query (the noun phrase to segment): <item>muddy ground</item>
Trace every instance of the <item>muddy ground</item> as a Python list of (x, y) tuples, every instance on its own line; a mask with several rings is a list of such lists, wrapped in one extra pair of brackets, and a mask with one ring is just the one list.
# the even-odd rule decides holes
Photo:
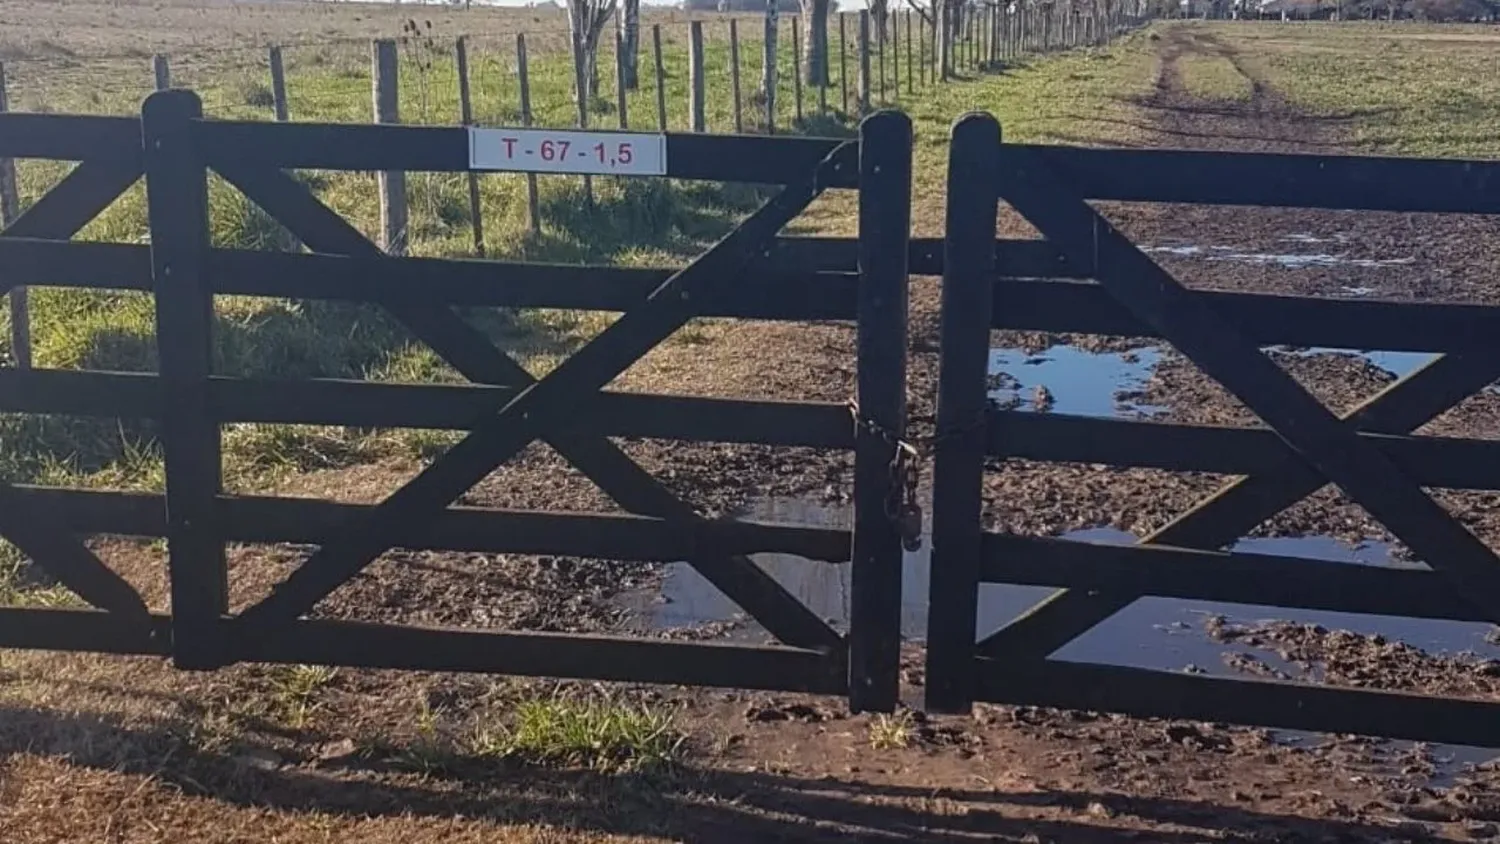
[[(180, 840), (662, 840), (1309, 841), (1486, 840), (1500, 835), (1500, 774), (1451, 749), (1022, 708), (981, 707), (973, 719), (851, 716), (837, 701), (731, 692), (617, 688), (611, 695), (674, 712), (687, 744), (676, 769), (627, 775), (506, 765), (466, 756), (464, 741), (492, 710), (539, 688), (535, 682), (343, 670), (320, 687), (316, 708), (292, 728), (275, 702), (275, 669), (245, 666), (210, 675), (179, 674), (155, 661), (6, 653), (0, 676), (0, 838), (7, 841)], [(1194, 287), (1339, 295), (1369, 288), (1381, 297), (1492, 302), (1500, 244), (1483, 222), (1463, 218), (1159, 206), (1103, 209), (1155, 256)], [(621, 594), (651, 594), (662, 572), (601, 561), (414, 552), (389, 555), (319, 605), (322, 616), (528, 630), (614, 631), (639, 622)], [(1138, 105), (1153, 129), (1144, 143), (1217, 149), (1295, 151), (1339, 149), (1341, 120), (1304, 117), (1286, 104), (1247, 59), (1199, 30), (1163, 30), (1157, 91)], [(1219, 672), (1492, 698), (1500, 691), (1498, 664), (1465, 655), (1436, 656), (1385, 639), (1289, 622), (1246, 623), (1208, 616), (1201, 626), (1227, 653)], [(843, 325), (713, 325), (703, 343), (665, 345), (619, 385), (713, 395), (847, 400), (853, 389), (853, 333)], [(1008, 461), (987, 474), (987, 520), (993, 528), (1045, 535), (1108, 525), (1143, 534), (1182, 512), (1225, 479), (1081, 466), (1043, 466)], [(633, 442), (622, 446), (673, 490), (709, 513), (732, 513), (765, 498), (843, 502), (851, 460), (807, 451)], [(465, 503), (520, 508), (610, 511), (610, 500), (545, 446), (536, 446), (471, 492)], [(1182, 358), (1169, 351), (1132, 401), (1159, 407), (1165, 420), (1251, 423), (1250, 415)], [(1277, 359), (1332, 408), (1345, 409), (1395, 377), (1358, 357), (1281, 354)], [(1362, 540), (1389, 539), (1364, 513), (1325, 491), (1261, 528), (1264, 534), (1314, 534)], [(1202, 103), (1185, 94), (1175, 61), (1191, 51), (1225, 56), (1253, 83), (1248, 102)], [(298, 478), (283, 493), (376, 501), (418, 468), (386, 464)], [(937, 296), (931, 279), (913, 284), (912, 413), (931, 414)], [(294, 567), (306, 549), (251, 546), (233, 551), (235, 605), (252, 602)], [(119, 541), (102, 550), (160, 608), (167, 602), (155, 548)], [(1484, 395), (1430, 425), (1427, 431), (1482, 438), (1493, 428), (1496, 396)], [(1491, 545), (1500, 539), (1495, 495), (1440, 495)], [(995, 345), (1039, 349), (1069, 343), (1112, 350), (1141, 346), (1137, 339), (1002, 336)], [(1245, 256), (1327, 253), (1339, 259), (1292, 267), (1273, 259), (1211, 260), (1216, 251)], [(906, 696), (919, 701), (921, 675), (914, 654)], [(1004, 228), (1023, 235), (1026, 226), (1008, 216)]]

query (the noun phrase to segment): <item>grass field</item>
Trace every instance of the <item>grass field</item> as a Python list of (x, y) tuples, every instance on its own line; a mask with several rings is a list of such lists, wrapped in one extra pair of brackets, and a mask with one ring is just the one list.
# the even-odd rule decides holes
[[(1428, 27), (1412, 24), (1357, 23), (1344, 25), (1259, 23), (1214, 26), (1209, 28), (1225, 43), (1235, 47), (1289, 103), (1308, 114), (1345, 121), (1347, 148), (1362, 153), (1457, 157), (1500, 157), (1500, 75), (1495, 72), (1500, 30), (1483, 25)], [(1193, 90), (1230, 92), (1240, 86), (1223, 59), (1217, 59), (1184, 69), (1188, 86)]]
[[(263, 50), (245, 42), (287, 39), (289, 105), (293, 119), (351, 122), (370, 119), (369, 35), (397, 35), (408, 16), (374, 5), (337, 13), (288, 2), (286, 19), (255, 7), (230, 13), (166, 6), (172, 32), (153, 42), (151, 16), (130, 18), (131, 4), (108, 6), (121, 28), (103, 34), (76, 22), (77, 7), (47, 7), (55, 39), (7, 33), (12, 99), (23, 110), (132, 114), (149, 87), (149, 53), (174, 49), (174, 82), (201, 93), (208, 115), (227, 118), (272, 119)], [(529, 232), (523, 177), (490, 175), (481, 181), (482, 214), (490, 256), (541, 261), (651, 265), (677, 265), (728, 230), (763, 194), (748, 186), (669, 183), (663, 180), (596, 180), (597, 208), (586, 211), (577, 178), (541, 177), (541, 234)], [(1007, 135), (1019, 139), (1116, 138), (1127, 98), (1150, 84), (1151, 53), (1129, 39), (1115, 47), (1055, 56), (1007, 73), (897, 92), (893, 78), (885, 102), (910, 108), (919, 138), (916, 218), (929, 234), (941, 220), (945, 133), (954, 116), (980, 104), (1005, 115)], [(247, 376), (356, 377), (411, 381), (449, 380), (457, 375), (375, 310), (336, 304), (225, 298), (219, 303), (219, 370)], [(522, 29), (554, 34), (561, 17), (488, 9), (470, 14), (413, 7), (422, 34), (401, 44), (402, 119), (412, 123), (452, 124), (460, 112), (452, 38), (477, 31), (470, 48), (475, 111), (482, 123), (516, 123), (520, 112), (512, 34)], [(161, 480), (148, 427), (111, 421), (0, 416), (0, 477), (152, 488)], [(40, 288), (32, 291), (33, 353), (37, 366), (142, 371), (154, 369), (153, 311), (149, 296)], [(226, 429), (226, 475), (234, 488), (254, 487), (268, 477), (401, 454), (428, 453), (449, 439), (429, 432), (380, 433), (254, 425)], [(455, 174), (414, 174), (409, 183), (411, 253), (429, 256), (468, 256), (474, 250), (465, 178)], [(541, 372), (573, 344), (607, 324), (607, 314), (476, 313), (475, 320)], [(215, 245), (246, 249), (279, 248), (281, 233), (273, 221), (221, 182), (211, 184), (211, 223)], [(529, 62), (533, 110), (538, 125), (573, 126), (570, 64), (545, 37)], [(307, 173), (319, 196), (367, 234), (376, 235), (379, 216), (373, 175), (355, 173)], [(718, 17), (707, 23), (708, 121), (712, 131), (730, 131), (734, 126), (727, 21)], [(687, 24), (663, 14), (668, 124), (679, 131), (688, 124)], [(145, 236), (144, 189), (138, 185), (81, 233), (86, 239), (137, 242)], [(818, 95), (804, 90), (804, 120), (794, 131), (847, 134), (851, 121), (843, 112), (843, 70), (856, 74), (852, 53), (846, 62), (833, 57), (827, 116), (818, 116)], [(743, 109), (748, 129), (758, 124), (759, 24), (741, 27)], [(829, 196), (796, 224), (801, 232), (849, 232), (853, 213), (849, 196)], [(67, 165), (32, 161), (19, 164), (22, 204), (31, 203), (60, 178)], [(794, 72), (789, 21), (782, 22), (779, 125), (794, 125)], [(642, 61), (643, 85), (629, 96), (630, 127), (655, 126), (655, 94), (648, 51)], [(603, 55), (601, 92), (591, 109), (594, 125), (616, 127), (612, 44)], [(0, 18), (17, 19), (19, 4), (0, 4)], [(288, 31), (303, 19), (318, 36)]]

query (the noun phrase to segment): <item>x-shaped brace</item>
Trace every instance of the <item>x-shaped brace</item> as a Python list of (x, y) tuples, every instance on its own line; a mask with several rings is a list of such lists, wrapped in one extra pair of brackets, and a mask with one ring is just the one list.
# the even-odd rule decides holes
[[(52, 513), (29, 504), (8, 484), (0, 484), (0, 534), (82, 599), (105, 611), (147, 620), (150, 612), (136, 590), (103, 562), (68, 530), (65, 522)], [(1, 233), (0, 237), (69, 240), (139, 178), (142, 172), (139, 163), (102, 160), (82, 162)], [(0, 294), (7, 292), (15, 285), (0, 276)]]
[[(585, 401), (694, 315), (693, 288), (734, 277), (762, 246), (823, 191), (824, 168), (850, 167), (853, 145), (842, 145), (806, 182), (790, 186), (697, 261), (662, 284), (649, 298), (539, 382), (447, 307), (401, 307), (395, 315), (467, 377), (477, 382), (527, 384), (521, 393), (425, 471), (374, 509), (367, 523), (319, 549), (267, 599), (243, 612), (235, 625), (268, 633), (268, 625), (299, 616), (392, 545), (385, 527), (409, 519), (430, 517), (536, 438), (547, 441), (626, 509), (655, 517), (686, 520), (699, 518), (692, 507), (674, 496), (607, 439), (570, 436), (555, 414), (583, 409), (566, 403), (582, 395)], [(381, 251), (284, 173), (242, 168), (227, 161), (213, 167), (316, 251), (377, 256)], [(744, 556), (689, 561), (786, 644), (837, 651), (842, 638)]]
[[(1500, 360), (1447, 354), (1392, 386), (1340, 420), (1279, 367), (1048, 171), (1038, 157), (1010, 147), (1006, 152), (1017, 165), (1005, 174), (1004, 198), (1072, 260), (1085, 260), (1097, 268), (1096, 278), (1113, 296), (1240, 399), (1289, 445), (1285, 458), (1259, 475), (1240, 479), (1142, 542), (1188, 547), (1219, 548), (1331, 481), (1372, 514), (1435, 569), (1451, 579), (1460, 593), (1500, 619), (1500, 559), (1355, 432), (1360, 429), (1407, 433), (1487, 385), (1500, 375)], [(1088, 593), (1071, 590), (1056, 594), (979, 644), (980, 654), (997, 658), (1042, 658), (1141, 596)]]

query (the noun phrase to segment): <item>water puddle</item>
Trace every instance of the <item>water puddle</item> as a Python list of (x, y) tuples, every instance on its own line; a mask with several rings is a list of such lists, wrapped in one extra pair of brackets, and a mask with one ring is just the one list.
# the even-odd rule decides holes
[[(1055, 658), (1178, 671), (1192, 664), (1217, 673), (1223, 652), (1233, 646), (1211, 641), (1202, 632), (1203, 618), (1214, 614), (1239, 622), (1278, 620), (1314, 624), (1402, 641), (1434, 653), (1472, 652), (1500, 660), (1500, 648), (1485, 641), (1491, 625), (1162, 598), (1142, 598), (1055, 654)], [(736, 606), (686, 563), (670, 565), (659, 599), (641, 605), (648, 626), (660, 630), (742, 620), (746, 629), (755, 627)], [(850, 598), (850, 566), (813, 562), (785, 554), (761, 554), (754, 558), (763, 569), (818, 615), (841, 629), (848, 625)], [(1303, 558), (1334, 563), (1421, 569), (1424, 565), (1395, 558), (1388, 544), (1371, 541), (1355, 547), (1326, 536), (1243, 539), (1232, 550)], [(1052, 592), (1048, 587), (987, 585), (981, 587), (976, 635), (985, 637)], [(904, 555), (902, 633), (910, 641), (924, 638), (927, 620), (929, 547)], [(847, 528), (851, 519), (848, 509), (779, 499), (754, 508), (746, 517), (768, 522)], [(1134, 543), (1134, 535), (1111, 528), (1094, 528), (1067, 533), (1066, 538), (1092, 542)]]
[(1121, 352), (1091, 352), (1065, 345), (1055, 345), (1039, 353), (1030, 353), (1020, 348), (995, 348), (990, 351), (990, 398), (1001, 408), (1097, 417), (1148, 415), (1160, 412), (1162, 408), (1122, 401), (1120, 395), (1140, 390), (1161, 358), (1162, 350), (1150, 347)]
[(1364, 350), (1354, 350), (1326, 347), (1314, 347), (1302, 349), (1290, 349), (1283, 347), (1273, 347), (1276, 351), (1301, 357), (1309, 357), (1327, 354), (1361, 358), (1376, 367), (1390, 373), (1398, 379), (1404, 377), (1434, 359), (1437, 355), (1427, 352)]
[[(1307, 673), (1265, 649), (1211, 639), (1204, 626), (1213, 616), (1241, 626), (1276, 620), (1317, 625), (1405, 642), (1434, 654), (1472, 653), (1484, 658), (1500, 658), (1500, 649), (1486, 640), (1491, 625), (1270, 607), (1235, 603), (1151, 597), (1139, 599), (1052, 655), (1052, 659), (1244, 678), (1230, 663), (1238, 658), (1296, 677)], [(647, 626), (658, 631), (719, 625), (726, 640), (765, 642), (769, 634), (687, 564), (670, 565), (659, 595), (633, 604)], [(755, 555), (753, 560), (801, 602), (842, 632), (848, 629), (851, 595), (850, 564), (833, 565), (780, 554)], [(1233, 545), (1234, 550), (1297, 557), (1338, 564), (1424, 568), (1395, 558), (1390, 545), (1373, 541), (1354, 547), (1327, 536), (1248, 538)], [(987, 584), (980, 587), (976, 636), (983, 637), (1005, 625), (1054, 591), (1045, 587)], [(917, 642), (925, 637), (929, 598), (930, 542), (922, 550), (904, 555), (901, 627), (904, 638)], [(746, 517), (772, 522), (847, 528), (851, 518), (848, 508), (777, 499), (755, 507)], [(1453, 776), (1463, 765), (1480, 763), (1496, 757), (1494, 750), (1434, 745), (1442, 779)], [(1135, 543), (1133, 534), (1111, 528), (1094, 528), (1067, 533), (1066, 538), (1090, 542)], [(1276, 730), (1279, 740), (1312, 745), (1323, 740), (1317, 734)], [(1391, 743), (1392, 750), (1410, 746), (1406, 743)]]
[[(1151, 254), (1162, 254), (1186, 258), (1197, 258), (1211, 262), (1226, 262), (1260, 266), (1273, 266), (1288, 269), (1302, 269), (1320, 267), (1349, 267), (1371, 269), (1405, 266), (1415, 263), (1415, 256), (1382, 259), (1354, 258), (1344, 253), (1316, 252), (1305, 253), (1244, 251), (1235, 247), (1211, 245), (1184, 244), (1142, 247), (1142, 251)], [(1333, 242), (1308, 235), (1293, 235), (1282, 239), (1291, 242), (1312, 245)]]

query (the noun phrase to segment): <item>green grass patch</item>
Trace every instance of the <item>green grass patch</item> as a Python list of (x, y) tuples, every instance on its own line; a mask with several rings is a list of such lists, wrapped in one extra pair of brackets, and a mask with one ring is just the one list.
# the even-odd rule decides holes
[(1246, 102), (1250, 100), (1254, 90), (1251, 81), (1226, 57), (1202, 54), (1189, 54), (1179, 57), (1176, 66), (1184, 88), (1191, 97), (1210, 102)]
[[(542, 231), (533, 234), (527, 214), (524, 176), (494, 173), (480, 178), (480, 201), (489, 255), (517, 260), (647, 266), (679, 266), (729, 230), (769, 194), (757, 186), (596, 177), (592, 207), (585, 203), (577, 177), (539, 177)], [(1134, 135), (1129, 100), (1149, 87), (1153, 59), (1146, 39), (1134, 36), (1115, 45), (1037, 59), (966, 81), (888, 96), (912, 112), (917, 134), (916, 218), (920, 229), (941, 220), (948, 129), (954, 117), (974, 107), (996, 112), (1011, 140), (1118, 141)], [(215, 333), (215, 372), (250, 378), (338, 377), (416, 383), (459, 382), (459, 376), (379, 308), (339, 303), (219, 297)], [(0, 415), (0, 479), (159, 490), (162, 477), (154, 427), (145, 421)], [(147, 372), (156, 370), (154, 304), (145, 294), (38, 287), (31, 292), (33, 356), (38, 367)], [(252, 488), (296, 472), (330, 468), (396, 455), (429, 457), (455, 441), (451, 432), (363, 430), (322, 426), (235, 425), (224, 430), (225, 475), (232, 489)], [(370, 83), (367, 47), (337, 45), (288, 51), (290, 110), (294, 120), (367, 121)], [(613, 315), (472, 309), (463, 316), (540, 375), (608, 324)], [(413, 255), (468, 256), (473, 250), (467, 179), (461, 174), (412, 174), (408, 181)], [(401, 49), (402, 118), (413, 123), (451, 124), (458, 118), (457, 82), (445, 32), (409, 38)], [(271, 120), (263, 70), (226, 59), (223, 67), (206, 60), (176, 67), (178, 82), (198, 89), (211, 116)], [(833, 55), (826, 113), (815, 89), (806, 89), (798, 124), (790, 39), (783, 37), (777, 127), (847, 138), (853, 130), (842, 110), (845, 70), (852, 97), (857, 63)], [(217, 247), (252, 250), (281, 249), (290, 237), (275, 221), (215, 176), (209, 183), (210, 239)], [(49, 85), (49, 101), (58, 110), (132, 114), (143, 92), (133, 75), (81, 63)], [(482, 123), (513, 123), (519, 113), (512, 41), (470, 42), (475, 112)], [(325, 203), (373, 238), (380, 217), (372, 174), (315, 172), (297, 174)], [(567, 126), (575, 122), (569, 61), (559, 52), (539, 51), (530, 62), (533, 107), (538, 125)], [(144, 189), (138, 184), (80, 232), (81, 239), (144, 243), (148, 238)], [(735, 128), (727, 36), (710, 28), (706, 57), (710, 130)], [(686, 29), (665, 28), (664, 57), (668, 126), (680, 130), (687, 126), (688, 84)], [(748, 130), (763, 125), (759, 100), (751, 95), (759, 76), (759, 31), (741, 28), (741, 121)], [(855, 218), (852, 195), (827, 196), (796, 225), (798, 233), (848, 233)], [(619, 126), (611, 44), (605, 46), (591, 118), (596, 126)], [(656, 97), (649, 52), (642, 57), (642, 86), (626, 97), (631, 128), (656, 127)], [(25, 161), (19, 170), (22, 204), (33, 203), (68, 172), (65, 164)], [(7, 329), (0, 340), (0, 353), (9, 356)], [(698, 342), (690, 330), (673, 342)]]
[(1336, 120), (1358, 148), (1369, 153), (1449, 157), (1500, 157), (1500, 74), (1495, 73), (1500, 40), (1491, 26), (1342, 23), (1212, 25), (1212, 31), (1225, 43), (1256, 57), (1272, 87), (1283, 93), (1290, 103), (1308, 113)]
[(601, 697), (575, 697), (561, 695), (520, 701), (497, 726), (481, 728), (475, 735), (472, 749), (477, 755), (517, 760), (532, 764), (557, 765), (612, 771), (651, 769), (669, 765), (679, 757), (684, 740), (669, 712)]

